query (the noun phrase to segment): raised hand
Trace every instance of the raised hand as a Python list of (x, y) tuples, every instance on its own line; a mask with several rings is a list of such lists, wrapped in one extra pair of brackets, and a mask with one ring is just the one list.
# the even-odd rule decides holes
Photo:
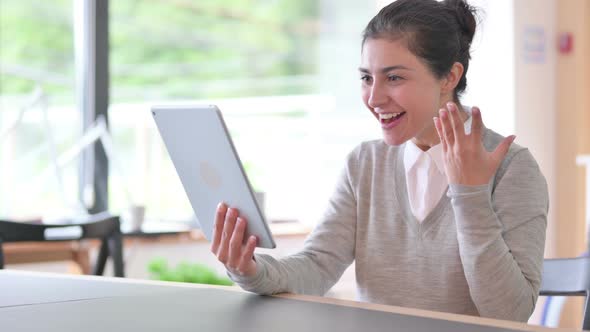
[(491, 152), (486, 151), (482, 143), (483, 127), (484, 129), (480, 110), (476, 106), (472, 110), (472, 126), (470, 134), (466, 134), (457, 107), (454, 103), (448, 102), (446, 109), (439, 110), (439, 116), (433, 119), (437, 131), (441, 141), (444, 157), (444, 163), (446, 174), (449, 184), (474, 185), (480, 185), (487, 184), (495, 173), (506, 154), (515, 137), (514, 135), (507, 137)]
[(250, 236), (245, 246), (243, 243), (244, 236), (247, 225), (247, 221), (239, 216), (239, 210), (227, 207), (224, 203), (220, 203), (217, 208), (211, 246), (211, 251), (215, 254), (219, 261), (223, 263), (228, 270), (232, 273), (244, 276), (254, 276), (256, 273), (256, 264), (253, 258), (257, 240), (255, 236)]

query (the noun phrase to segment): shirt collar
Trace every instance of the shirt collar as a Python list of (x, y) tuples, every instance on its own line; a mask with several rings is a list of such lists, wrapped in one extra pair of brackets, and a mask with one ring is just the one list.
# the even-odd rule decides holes
[(413, 142), (410, 140), (406, 142), (404, 150), (404, 166), (406, 174), (408, 174), (412, 168), (418, 161), (421, 156), (424, 152)]
[(466, 106), (462, 106), (463, 110), (467, 113), (468, 117), (464, 124), (465, 132), (466, 134), (470, 134), (471, 133), (472, 117), (472, 107)]
[(426, 153), (429, 155), (436, 165), (438, 169), (441, 174), (445, 174), (444, 165), (442, 146), (440, 143), (427, 150)]

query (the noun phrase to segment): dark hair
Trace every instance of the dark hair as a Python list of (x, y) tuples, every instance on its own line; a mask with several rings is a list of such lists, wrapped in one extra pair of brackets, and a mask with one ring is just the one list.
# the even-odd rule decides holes
[(470, 47), (476, 28), (475, 9), (463, 0), (447, 0), (440, 2), (433, 0), (397, 0), (382, 9), (368, 24), (363, 33), (362, 45), (369, 39), (376, 39), (383, 38), (395, 40), (403, 38), (411, 52), (419, 58), (423, 60), (437, 78), (441, 78), (448, 74), (455, 62), (460, 62), (464, 68), (463, 74), (454, 92), (454, 100), (458, 102), (458, 97), (465, 89), (467, 85), (466, 78), (470, 57)]

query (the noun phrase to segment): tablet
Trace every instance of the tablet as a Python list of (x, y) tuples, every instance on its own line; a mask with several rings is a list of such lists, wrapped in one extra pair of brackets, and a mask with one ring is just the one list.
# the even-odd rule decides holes
[(258, 239), (258, 247), (275, 248), (276, 246), (267, 223), (254, 195), (219, 109), (213, 105), (205, 106), (156, 106), (152, 108), (152, 115), (189, 200), (201, 229), (208, 240), (212, 240), (216, 210), (219, 202), (225, 202), (228, 206), (237, 208), (241, 216), (248, 221), (244, 244), (250, 235), (255, 235)]

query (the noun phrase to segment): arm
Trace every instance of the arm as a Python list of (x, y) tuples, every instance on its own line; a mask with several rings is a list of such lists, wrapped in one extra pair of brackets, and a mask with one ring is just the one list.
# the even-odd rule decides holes
[(446, 108), (439, 110), (440, 116), (433, 119), (442, 144), (445, 169), (450, 188), (449, 193), (455, 215), (459, 251), (471, 297), (481, 316), (514, 320), (526, 321), (533, 310), (538, 293), (543, 255), (548, 204), (547, 185), (536, 163), (528, 150), (511, 147), (515, 135), (505, 138), (491, 151), (487, 151), (483, 145), (483, 124), (480, 110), (476, 107), (472, 108), (472, 125), (470, 134), (466, 134), (455, 103), (447, 103)]
[(460, 254), (472, 298), (481, 316), (512, 320), (527, 321), (534, 309), (540, 285), (548, 207), (548, 195), (546, 182), (531, 154), (528, 150), (524, 149), (517, 152), (499, 168), (496, 186), (492, 191), (491, 185), (468, 186), (462, 185), (451, 185), (449, 193), (455, 215)]
[(267, 255), (255, 254), (256, 275), (252, 277), (245, 277), (229, 272), (229, 277), (246, 290), (261, 294), (273, 294), (283, 292), (288, 292), (313, 295), (323, 295), (335, 284), (354, 259), (355, 238), (356, 230), (356, 200), (352, 185), (352, 171), (358, 159), (354, 151), (349, 157), (347, 166), (342, 172), (321, 223), (317, 225), (305, 242), (304, 247), (299, 253), (279, 259)]

